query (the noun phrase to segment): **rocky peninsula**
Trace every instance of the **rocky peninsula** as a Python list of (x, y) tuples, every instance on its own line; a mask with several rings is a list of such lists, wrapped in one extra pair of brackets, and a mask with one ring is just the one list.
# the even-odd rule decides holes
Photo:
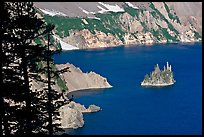
[[(111, 88), (112, 86), (108, 83), (107, 79), (94, 72), (89, 72), (85, 73), (80, 70), (81, 69), (76, 67), (72, 64), (68, 63), (64, 64), (60, 64), (56, 65), (56, 67), (58, 70), (63, 69), (68, 67), (69, 69), (69, 71), (67, 71), (61, 74), (60, 76), (63, 81), (65, 81), (67, 88), (68, 86), (68, 91), (66, 91), (64, 95), (78, 90), (90, 89), (105, 88)], [(61, 127), (65, 129), (76, 129), (84, 126), (84, 122), (83, 113), (87, 113), (96, 112), (100, 111), (102, 109), (98, 106), (93, 104), (91, 105), (87, 108), (83, 105), (79, 103), (77, 103), (73, 101), (69, 102), (68, 100), (68, 103), (59, 108), (60, 117), (59, 115), (60, 120), (54, 122), (61, 124)]]
[(90, 71), (92, 72), (83, 73), (80, 69), (80, 68), (75, 67), (73, 64), (67, 63), (65, 64), (60, 64), (56, 65), (57, 70), (58, 69), (62, 69), (68, 67), (69, 67), (69, 71), (65, 72), (61, 75), (59, 76), (65, 81), (67, 88), (68, 86), (68, 91), (65, 92), (67, 93), (72, 92), (78, 90), (90, 89), (103, 88), (111, 88), (112, 86), (108, 83), (107, 79), (94, 72)]
[[(65, 95), (68, 93), (73, 92), (79, 90), (87, 89), (100, 88), (111, 88), (112, 86), (108, 83), (107, 79), (94, 72), (89, 72), (85, 73), (80, 70), (81, 69), (76, 67), (72, 64), (67, 63), (65, 64), (60, 64), (53, 66), (53, 69), (59, 70), (64, 69), (68, 67), (68, 71), (65, 72), (59, 75), (62, 81), (65, 81), (66, 87), (67, 85), (68, 90), (64, 92), (64, 93), (58, 101), (65, 101), (65, 105), (61, 106), (57, 111), (58, 111), (60, 115), (58, 116), (59, 120), (55, 120), (54, 123), (62, 124), (61, 125), (61, 127), (65, 129), (69, 128), (70, 129), (76, 129), (84, 126), (84, 122), (83, 113), (87, 113), (96, 112), (100, 111), (101, 109), (99, 106), (92, 104), (87, 107), (81, 104), (74, 101), (69, 101), (71, 100), (66, 99)], [(43, 88), (47, 86), (46, 83), (32, 79), (31, 82), (31, 89), (33, 92), (37, 92), (43, 90)], [(54, 91), (57, 92), (62, 93), (62, 86), (56, 81), (60, 79), (55, 79), (55, 84), (51, 86)], [(41, 79), (46, 80), (47, 78), (45, 74), (40, 74)], [(10, 103), (11, 104), (15, 104), (9, 100), (6, 101)]]
[(141, 82), (141, 86), (165, 86), (172, 85), (176, 82), (173, 77), (173, 74), (171, 65), (168, 64), (168, 62), (167, 62), (167, 66), (165, 67), (164, 65), (164, 70), (161, 71), (158, 64), (155, 66), (155, 70), (151, 73), (150, 72), (150, 77), (147, 73), (144, 78), (145, 79)]
[(98, 106), (94, 105), (89, 105), (89, 107), (87, 108), (79, 103), (77, 103), (73, 101), (72, 101), (59, 108), (60, 116), (60, 120), (53, 121), (55, 122), (53, 123), (57, 123), (61, 124), (61, 127), (65, 129), (76, 129), (84, 126), (84, 122), (83, 113), (88, 113), (97, 112), (101, 110), (102, 109)]

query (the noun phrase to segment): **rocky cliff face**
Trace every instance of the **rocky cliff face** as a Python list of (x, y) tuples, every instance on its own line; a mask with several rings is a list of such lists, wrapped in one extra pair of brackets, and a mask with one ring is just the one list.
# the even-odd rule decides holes
[(61, 123), (61, 127), (65, 129), (66, 128), (76, 129), (84, 126), (84, 122), (83, 113), (88, 113), (100, 111), (100, 107), (95, 105), (91, 105), (87, 108), (84, 107), (86, 106), (79, 104), (81, 103), (77, 103), (72, 101), (70, 103), (63, 106), (59, 109), (60, 115), (60, 119), (59, 121), (55, 121), (55, 123)]
[(68, 67), (69, 67), (69, 71), (66, 72), (61, 75), (61, 78), (65, 81), (66, 85), (68, 88), (68, 92), (72, 92), (73, 91), (86, 89), (101, 88), (108, 88), (113, 87), (108, 83), (107, 79), (94, 72), (84, 73), (78, 68), (77, 68), (73, 65), (68, 63), (66, 64), (62, 64), (56, 65), (57, 69), (62, 69)]
[[(94, 72), (84, 73), (78, 68), (77, 69), (74, 65), (66, 63), (68, 64), (66, 64), (56, 65), (56, 67), (52, 65), (51, 66), (52, 70), (62, 69), (68, 67), (69, 67), (69, 71), (64, 73), (65, 74), (60, 75), (61, 78), (58, 77), (58, 78), (54, 80), (52, 79), (53, 83), (55, 80), (55, 84), (52, 85), (52, 89), (54, 89), (57, 94), (61, 93), (63, 89), (64, 90), (66, 91), (68, 90), (69, 92), (82, 89), (97, 88), (108, 88), (112, 86), (107, 82), (107, 79), (99, 75)], [(78, 128), (83, 127), (84, 124), (83, 113), (87, 113), (96, 112), (100, 111), (102, 109), (100, 107), (93, 104), (86, 108), (85, 106), (80, 104), (73, 101), (69, 102), (68, 100), (68, 103), (62, 106), (57, 110), (60, 114), (61, 115), (57, 117), (61, 120), (55, 120), (54, 123), (62, 124), (61, 125), (62, 128), (70, 128), (74, 129)], [(33, 79), (29, 79), (31, 80), (31, 90), (34, 92), (40, 92), (41, 90), (46, 93), (43, 89), (48, 86), (47, 85), (47, 84), (40, 81), (37, 81)], [(40, 76), (42, 80), (46, 80), (47, 78), (45, 74), (41, 74)], [(5, 100), (12, 105), (19, 105), (21, 104), (16, 104), (10, 100)], [(57, 101), (64, 101), (63, 97), (62, 97), (57, 100), (53, 100), (53, 103)], [(46, 65), (43, 63), (40, 66)]]
[[(48, 22), (56, 25), (55, 35), (59, 35), (65, 42), (79, 48), (93, 48), (115, 46), (119, 45), (138, 44), (167, 43), (165, 42), (193, 42), (202, 40), (202, 2), (192, 2), (194, 3), (186, 2), (136, 2), (119, 2), (113, 3), (105, 2), (107, 3), (99, 2), (90, 2), (88, 3), (63, 3), (56, 5), (51, 4), (53, 3), (35, 3), (36, 7), (40, 8), (39, 12), (44, 19)], [(69, 7), (69, 11), (65, 9), (65, 5)], [(48, 8), (50, 10), (48, 13)]]
[(144, 79), (141, 83), (142, 86), (166, 86), (173, 85), (176, 81), (174, 79), (171, 65), (168, 64), (168, 62), (167, 62), (167, 66), (164, 66), (164, 70), (160, 70), (158, 63), (155, 67), (154, 72), (153, 70), (150, 74), (150, 76), (147, 74), (146, 74)]

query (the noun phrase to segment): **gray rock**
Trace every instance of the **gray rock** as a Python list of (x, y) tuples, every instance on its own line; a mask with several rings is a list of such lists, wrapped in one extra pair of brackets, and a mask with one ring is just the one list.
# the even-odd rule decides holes
[(62, 106), (59, 111), (60, 111), (61, 123), (61, 127), (64, 128), (71, 128), (76, 129), (80, 127), (83, 127), (84, 123), (83, 116), (82, 112), (75, 108), (74, 108), (68, 104), (63, 106)]
[(79, 90), (92, 89), (106, 88), (110, 88), (112, 87), (108, 82), (106, 78), (94, 72), (85, 73), (80, 70), (81, 69), (76, 67), (72, 64), (68, 63), (64, 64), (60, 64), (56, 65), (57, 69), (60, 70), (64, 68), (69, 67), (69, 71), (62, 74), (60, 77), (65, 81), (66, 85), (69, 89), (66, 93), (75, 91)]
[(102, 109), (98, 106), (94, 105), (90, 105), (88, 108), (89, 111), (92, 112), (97, 112), (101, 110)]
[(59, 109), (60, 115), (60, 119), (62, 120), (58, 121), (55, 121), (55, 123), (59, 123), (60, 124), (61, 122), (61, 127), (64, 128), (69, 128), (76, 129), (80, 127), (83, 127), (84, 123), (83, 117), (83, 113), (98, 112), (100, 109), (100, 107), (95, 105), (91, 105), (86, 109), (84, 105), (82, 105), (79, 103), (77, 103), (73, 101), (70, 102), (70, 103), (63, 106)]
[(77, 103), (73, 101), (71, 101), (67, 106), (71, 108), (79, 111), (82, 112), (86, 110), (85, 106), (80, 104), (81, 103)]

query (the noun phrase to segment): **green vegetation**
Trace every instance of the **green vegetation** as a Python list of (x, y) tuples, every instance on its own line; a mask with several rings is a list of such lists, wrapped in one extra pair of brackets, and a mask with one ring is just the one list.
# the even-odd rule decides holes
[(54, 39), (54, 38), (51, 34), (50, 37), (50, 45), (54, 47), (56, 51), (61, 51), (62, 49), (61, 45), (59, 41)]
[(158, 10), (158, 8), (157, 10), (152, 2), (151, 2), (149, 6), (151, 8), (154, 10), (155, 10), (156, 14), (158, 14), (160, 16), (161, 20), (166, 20), (166, 19)]
[(155, 10), (156, 13), (160, 16), (161, 20), (164, 20), (167, 24), (169, 28), (169, 29), (173, 31), (178, 35), (179, 33), (173, 26), (164, 16), (165, 15), (161, 14), (159, 10), (155, 8), (154, 4), (151, 2), (149, 6), (150, 7), (154, 10)]
[[(51, 34), (50, 36), (50, 46), (55, 48), (56, 51), (61, 51), (62, 50), (60, 42), (54, 39), (54, 38)], [(45, 40), (48, 40), (47, 35), (45, 35), (39, 38), (40, 37), (38, 37), (34, 39), (34, 42), (37, 44), (39, 44), (39, 46), (47, 46), (45, 44)]]
[[(61, 79), (61, 78), (58, 73), (57, 73), (55, 77), (54, 78), (55, 81), (58, 86), (60, 87), (61, 91), (68, 91), (68, 87), (66, 85), (65, 81)], [(46, 66), (46, 62), (42, 61), (38, 62), (36, 62), (37, 66), (37, 68), (38, 70), (42, 69)], [(57, 71), (57, 69), (54, 63), (52, 63), (54, 62), (50, 63), (51, 71), (53, 72)], [(47, 72), (45, 72), (46, 77), (47, 76)]]
[(194, 31), (194, 35), (195, 34), (194, 36), (196, 37), (196, 39), (202, 38), (200, 34), (198, 32)]
[(163, 36), (164, 37), (167, 39), (167, 42), (174, 42), (179, 40), (177, 38), (172, 36), (168, 33), (167, 28), (163, 28), (157, 24), (157, 26), (160, 28), (158, 30), (154, 30), (152, 27), (151, 31), (152, 35), (157, 39), (157, 41), (163, 40), (161, 38), (161, 33)]
[[(59, 115), (58, 109), (65, 104), (63, 100), (58, 100), (61, 98), (61, 94), (50, 86), (54, 85), (51, 81), (53, 73), (58, 73), (54, 72), (49, 73), (46, 63), (53, 63), (51, 55), (55, 53), (48, 50), (44, 40), (45, 34), (50, 34), (54, 28), (52, 24), (47, 24), (36, 16), (36, 11), (33, 2), (5, 2), (4, 5), (3, 12), (6, 16), (0, 21), (5, 22), (1, 24), (2, 32), (2, 49), (1, 53), (4, 61), (2, 63), (2, 85), (3, 89), (1, 92), (1, 100), (3, 108), (1, 112), (1, 135), (52, 135), (63, 131), (60, 123), (55, 125), (54, 120), (58, 119)], [(48, 77), (46, 79), (46, 72)]]
[(95, 19), (85, 18), (88, 23), (89, 24), (86, 24), (84, 28), (88, 29), (92, 34), (95, 34), (95, 31), (93, 30), (101, 31), (105, 33), (106, 35), (111, 32), (111, 31), (106, 28), (102, 22), (103, 21), (101, 21), (97, 19)]
[(150, 14), (156, 19), (158, 19), (158, 17), (155, 11), (151, 11)]
[(150, 78), (148, 74), (146, 74), (144, 80), (145, 82), (149, 81)]
[(172, 42), (177, 41), (179, 40), (169, 34), (167, 30), (167, 28), (161, 28), (162, 33), (164, 36), (165, 38), (166, 36), (167, 42)]
[(170, 10), (167, 4), (164, 2), (164, 5), (167, 12), (168, 13), (168, 17), (172, 20), (174, 20), (172, 21), (176, 20), (176, 22), (181, 24), (180, 20), (179, 20), (178, 16), (174, 16), (174, 15), (170, 13)]
[(152, 28), (151, 27), (151, 32), (154, 37), (155, 37), (157, 42), (159, 42), (161, 40), (160, 35), (161, 35), (159, 31), (160, 30), (155, 30)]
[(143, 30), (141, 30), (145, 33), (149, 31), (148, 27), (145, 22), (140, 22), (143, 27)]
[(131, 33), (132, 36), (136, 39), (137, 39), (136, 33), (138, 32), (133, 32), (135, 33)]
[(55, 47), (56, 47), (56, 51), (61, 51), (62, 49), (60, 42), (57, 41), (57, 43)]
[(64, 81), (59, 77), (56, 78), (57, 84), (60, 88), (61, 90), (62, 91), (66, 91), (64, 92), (68, 91), (68, 89), (66, 85), (65, 81)]
[(103, 32), (107, 35), (109, 33), (118, 36), (120, 40), (123, 40), (123, 37), (122, 37), (124, 33), (119, 26), (119, 17), (122, 13), (107, 12), (106, 14), (96, 14), (96, 17), (100, 18), (101, 20), (86, 18), (85, 19), (88, 23), (89, 24), (85, 24), (82, 20), (81, 18), (75, 17), (71, 17), (53, 16), (53, 17), (46, 15), (44, 15), (44, 18), (47, 23), (53, 23), (56, 27), (56, 34), (60, 36), (61, 38), (71, 35), (69, 34), (70, 30), (79, 30), (87, 29), (93, 34), (95, 34), (95, 31), (93, 30), (97, 30)]
[[(60, 87), (61, 91), (68, 91), (68, 87), (66, 85), (65, 80), (64, 82), (58, 74), (57, 72), (57, 76), (54, 78), (57, 83), (58, 86)], [(51, 63), (50, 66), (52, 71), (55, 72), (57, 69), (54, 63)]]
[[(58, 35), (62, 38), (70, 35), (71, 31), (73, 30), (77, 30), (79, 31), (84, 29), (88, 29), (91, 33), (95, 35), (96, 34), (95, 30), (100, 31), (106, 34), (106, 35), (111, 34), (116, 37), (120, 39), (123, 43), (124, 41), (124, 36), (126, 32), (122, 30), (124, 23), (121, 23), (119, 19), (120, 17), (124, 12), (109, 12), (111, 11), (102, 14), (100, 13), (96, 13), (95, 16), (100, 19), (89, 18), (73, 17), (52, 16), (44, 15), (44, 18), (47, 23), (53, 23), (55, 26), (57, 36)], [(158, 42), (163, 39), (162, 37), (166, 38), (168, 42), (177, 41), (178, 41), (178, 35), (179, 33), (174, 27), (167, 19), (155, 6), (151, 1), (149, 7), (153, 9), (150, 13), (155, 19), (165, 21), (167, 24), (169, 29), (175, 33), (175, 36), (171, 36), (168, 32), (166, 28), (161, 28), (157, 30), (153, 28), (149, 28), (148, 24), (148, 20), (140, 20), (141, 25), (143, 26), (143, 31), (142, 29), (142, 33), (151, 32), (157, 42)], [(145, 10), (139, 9), (135, 9), (131, 7), (125, 6), (127, 7), (124, 7), (125, 12), (126, 12), (136, 19), (138, 20), (140, 14), (143, 15)], [(171, 8), (169, 8), (167, 4), (164, 2), (164, 6), (167, 12), (170, 19), (174, 21), (177, 21), (177, 23), (180, 23), (179, 17), (171, 13)], [(195, 38), (199, 38), (202, 37), (198, 34), (200, 33), (195, 32)], [(56, 49), (60, 49), (61, 47), (60, 43), (57, 43)], [(131, 34), (136, 38), (135, 34)], [(130, 25), (126, 27), (130, 28)], [(82, 21), (84, 19), (86, 22)]]
[(43, 65), (41, 60), (40, 62), (36, 62), (37, 68), (37, 70), (39, 70), (43, 68)]
[(156, 84), (174, 84), (172, 83), (176, 82), (173, 77), (173, 73), (170, 68), (166, 68), (165, 70), (161, 70), (160, 71), (159, 66), (155, 66), (154, 68), (154, 72), (153, 70), (151, 74), (150, 72), (150, 77), (147, 73), (145, 76), (143, 82), (143, 84), (153, 85)]
[(134, 17), (136, 16), (138, 19), (140, 12), (140, 10), (139, 9), (135, 9), (131, 7), (124, 7), (124, 10), (129, 14)]
[[(96, 17), (100, 18), (103, 23), (104, 26), (108, 32), (114, 35), (118, 36), (118, 38), (122, 41), (124, 41), (123, 36), (125, 34), (122, 30), (120, 26), (119, 17), (122, 13), (120, 12), (117, 13), (113, 12), (108, 12), (105, 14), (96, 14)], [(103, 30), (99, 30), (101, 31), (105, 33)]]
[(74, 30), (80, 30), (84, 29), (84, 25), (83, 21), (79, 18), (75, 17), (75, 18), (59, 16), (52, 16), (44, 15), (44, 18), (47, 23), (51, 23), (55, 25), (56, 29), (56, 34), (60, 36), (62, 38), (68, 36), (69, 36), (69, 31), (73, 29)]
[(34, 41), (36, 44), (40, 44), (41, 46), (42, 42), (41, 39), (38, 37), (34, 39)]

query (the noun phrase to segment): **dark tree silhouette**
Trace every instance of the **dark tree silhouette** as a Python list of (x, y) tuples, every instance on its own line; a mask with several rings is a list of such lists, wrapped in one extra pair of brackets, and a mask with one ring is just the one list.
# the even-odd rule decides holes
[[(55, 132), (62, 130), (57, 123), (53, 123), (53, 120), (59, 119), (59, 115), (57, 110), (62, 104), (63, 106), (63, 101), (57, 100), (60, 98), (60, 94), (50, 86), (56, 84), (50, 79), (55, 76), (57, 72), (53, 72), (50, 68), (50, 62), (53, 63), (50, 55), (55, 54), (49, 50), (49, 46), (46, 45), (34, 44), (34, 39), (38, 38), (47, 34), (48, 38), (48, 43), (49, 45), (49, 35), (54, 27), (48, 25), (40, 19), (37, 18), (35, 9), (32, 2), (5, 2), (3, 12), (3, 19), (1, 22), (3, 35), (2, 36), (2, 47), (1, 51), (2, 55), (2, 80), (1, 82), (3, 86), (1, 94), (1, 101), (0, 99), (2, 105), (1, 114), (1, 133), (6, 135), (11, 134), (17, 134), (48, 133), (51, 135)], [(44, 83), (44, 88), (46, 83), (48, 84), (48, 88), (36, 89), (31, 83), (37, 83), (38, 80)], [(40, 67), (38, 66), (40, 62), (44, 62), (47, 61), (47, 67)], [(43, 79), (41, 74), (45, 74), (48, 78), (48, 80)]]

